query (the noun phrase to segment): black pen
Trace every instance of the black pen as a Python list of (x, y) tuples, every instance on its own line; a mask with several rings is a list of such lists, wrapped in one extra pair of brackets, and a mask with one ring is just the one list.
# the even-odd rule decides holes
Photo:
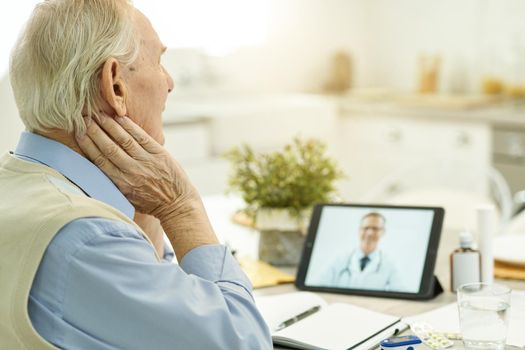
[(301, 313), (296, 316), (285, 321), (278, 325), (275, 331), (278, 331), (283, 329), (315, 313), (320, 310), (321, 306), (315, 306)]

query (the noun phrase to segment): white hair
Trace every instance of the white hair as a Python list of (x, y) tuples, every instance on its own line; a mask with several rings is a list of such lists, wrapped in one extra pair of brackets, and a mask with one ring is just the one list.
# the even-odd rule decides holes
[(135, 37), (132, 23), (133, 7), (129, 1), (123, 0), (47, 0), (37, 5), (11, 53), (10, 68), (10, 79), (17, 106), (22, 120), (29, 131), (46, 131), (52, 129), (59, 129), (70, 133), (83, 134), (86, 128), (83, 116), (95, 116), (101, 109), (101, 99), (99, 84), (102, 67), (109, 58), (115, 58), (124, 65), (131, 64), (137, 57), (139, 44)]

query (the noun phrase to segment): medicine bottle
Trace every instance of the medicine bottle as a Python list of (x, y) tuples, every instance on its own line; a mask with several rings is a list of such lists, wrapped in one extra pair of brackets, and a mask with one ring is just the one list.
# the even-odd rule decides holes
[(473, 237), (471, 232), (467, 231), (462, 231), (459, 236), (460, 248), (454, 250), (450, 256), (451, 278), (451, 291), (456, 292), (457, 288), (463, 284), (479, 282), (481, 281), (481, 257), (479, 251), (473, 249)]

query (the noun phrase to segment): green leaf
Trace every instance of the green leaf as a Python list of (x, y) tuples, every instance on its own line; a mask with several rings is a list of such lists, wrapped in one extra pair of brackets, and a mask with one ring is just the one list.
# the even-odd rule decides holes
[(297, 215), (319, 202), (328, 202), (335, 192), (335, 181), (345, 177), (335, 161), (326, 155), (326, 145), (317, 139), (302, 139), (296, 136), (290, 144), (285, 145), (281, 151), (266, 153), (255, 153), (251, 147), (246, 144), (232, 149), (223, 155), (231, 162), (228, 192), (239, 192), (248, 206), (248, 210), (252, 212), (264, 207), (289, 209), (291, 214)]

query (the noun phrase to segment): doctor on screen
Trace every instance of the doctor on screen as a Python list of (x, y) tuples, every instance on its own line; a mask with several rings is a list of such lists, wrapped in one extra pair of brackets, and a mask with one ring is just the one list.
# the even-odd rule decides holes
[(362, 217), (358, 233), (359, 237), (359, 246), (337, 258), (323, 277), (324, 285), (331, 287), (343, 288), (362, 289), (384, 290), (391, 291), (403, 291), (405, 288), (401, 280), (401, 277), (392, 259), (382, 250), (377, 246), (385, 233), (385, 226), (386, 220), (382, 214), (375, 212), (371, 212)]

